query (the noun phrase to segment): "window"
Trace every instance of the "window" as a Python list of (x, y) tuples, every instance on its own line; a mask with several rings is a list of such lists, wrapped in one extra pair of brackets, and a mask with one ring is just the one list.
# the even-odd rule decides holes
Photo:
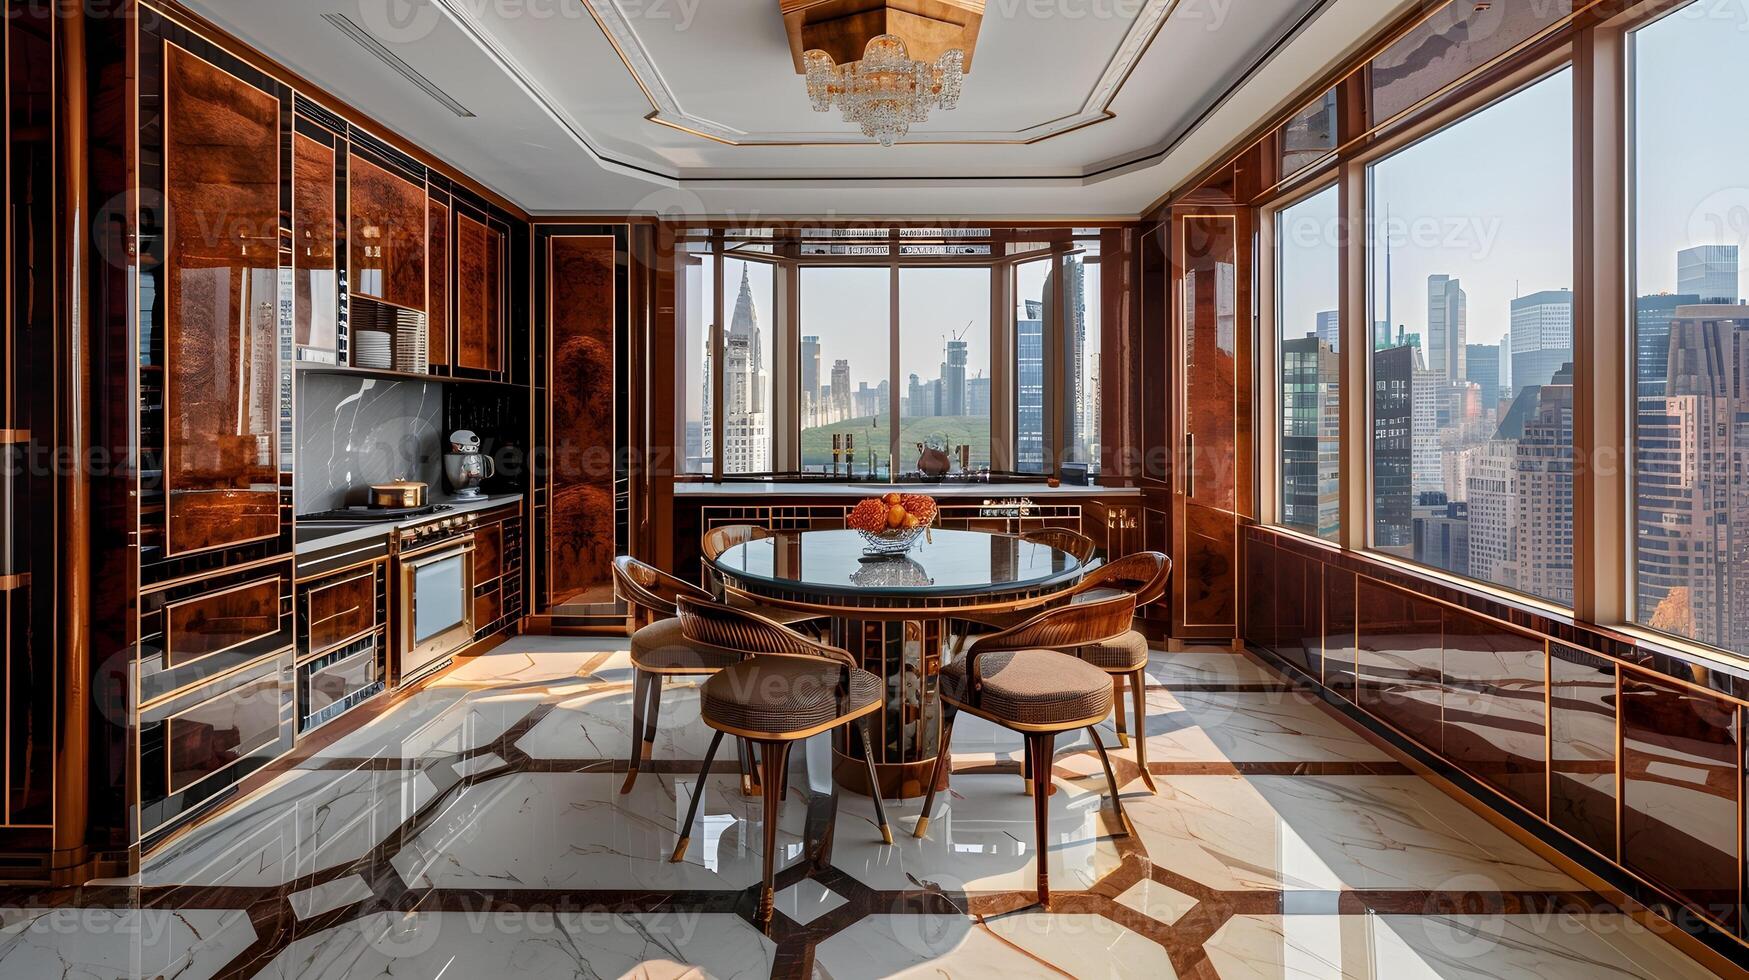
[(971, 268), (905, 268), (900, 270), (900, 317), (901, 411), (902, 419), (899, 453), (901, 471), (915, 469), (919, 442), (946, 450), (956, 472), (960, 469), (961, 446), (973, 471), (991, 466), (990, 294), (992, 273), (988, 267)]
[(885, 267), (803, 267), (800, 273), (799, 414), (802, 468), (809, 472), (836, 472), (847, 476), (885, 479), (889, 472), (891, 396), (889, 380), (891, 271)]
[(1561, 604), (1572, 603), (1573, 480), (1572, 73), (1564, 69), (1368, 167), (1372, 314), (1372, 543), (1379, 550)]
[(1086, 464), (1089, 473), (1098, 474), (1101, 464), (1101, 380), (1102, 330), (1102, 266), (1097, 254), (1098, 242), (1091, 242), (1086, 258), (1071, 260), (1079, 266), (1081, 281), (1072, 295), (1071, 312), (1075, 329), (1070, 341), (1076, 348), (1071, 357), (1071, 365), (1078, 365), (1078, 387), (1073, 402), (1075, 432), (1070, 449), (1069, 462)]
[[(773, 334), (767, 317), (773, 308), (775, 270), (769, 263), (730, 259), (724, 261), (723, 410), (723, 473), (730, 474), (766, 473), (772, 471), (771, 380)], [(712, 441), (711, 414), (706, 410), (705, 441)]]
[(713, 467), (713, 441), (707, 435), (711, 381), (707, 366), (710, 360), (711, 326), (715, 317), (715, 272), (717, 263), (708, 243), (683, 243), (677, 256), (677, 299), (676, 336), (679, 400), (677, 414), (676, 448), (680, 456), (678, 472), (692, 474), (710, 474)]
[(1279, 522), (1285, 526), (1334, 541), (1340, 538), (1340, 356), (1341, 342), (1338, 189), (1330, 187), (1280, 211), (1276, 216), (1277, 332), (1280, 361)]
[(1023, 473), (1046, 473), (1045, 394), (1045, 335), (1052, 308), (1052, 273), (1056, 260), (1047, 258), (1018, 264), (1014, 269), (1016, 305), (1014, 316), (1015, 441), (1015, 469)]
[(1649, 628), (1746, 655), (1749, 647), (1749, 492), (1744, 489), (1749, 457), (1749, 359), (1749, 307), (1744, 306), (1739, 254), (1749, 242), (1749, 192), (1744, 191), (1743, 128), (1723, 121), (1741, 118), (1740, 95), (1749, 84), (1749, 15), (1738, 9), (1696, 4), (1643, 27), (1631, 36), (1635, 88), (1630, 97), (1633, 114), (1634, 286), (1635, 494), (1634, 620)]

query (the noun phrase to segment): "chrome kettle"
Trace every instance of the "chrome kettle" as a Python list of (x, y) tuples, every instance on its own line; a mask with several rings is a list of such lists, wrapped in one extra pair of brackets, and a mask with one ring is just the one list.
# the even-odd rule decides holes
[(495, 465), (493, 459), (481, 451), (481, 440), (472, 430), (458, 430), (449, 437), (449, 450), (444, 457), (445, 472), (456, 499), (481, 499), (484, 495), (480, 484), (495, 475)]

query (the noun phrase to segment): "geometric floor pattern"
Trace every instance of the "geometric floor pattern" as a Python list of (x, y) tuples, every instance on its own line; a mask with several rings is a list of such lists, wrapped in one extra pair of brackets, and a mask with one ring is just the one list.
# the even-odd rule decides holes
[[(881, 844), (869, 801), (847, 793), (840, 801), (829, 865), (800, 860), (827, 820), (824, 742), (797, 752), (779, 828), (778, 915), (764, 932), (751, 925), (763, 842), (759, 802), (739, 796), (732, 757), (701, 781), (697, 769), (710, 733), (698, 720), (696, 686), (676, 682), (665, 689), (655, 763), (627, 797), (617, 793), (629, 747), (631, 674), (622, 642), (524, 637), (468, 662), (361, 726), (291, 760), (265, 786), (156, 853), (137, 878), (54, 892), (0, 892), (0, 977), (736, 977), (1096, 977), (1398, 980), (1423, 977), (1680, 978), (1712, 976), (1676, 949), (1402, 766), (1320, 703), (1253, 658), (1220, 650), (1153, 655), (1145, 731), (1158, 794), (1148, 793), (1129, 749), (1112, 749), (1134, 836), (1118, 835), (1090, 742), (1066, 744), (1056, 758), (1051, 836), (1042, 849), (1053, 887), (1053, 910), (1038, 910), (1030, 887), (1042, 850), (1032, 838), (1032, 800), (1021, 792), (1019, 737), (964, 715), (955, 733), (953, 786), (938, 800), (926, 840), (911, 838), (922, 801), (888, 801), (898, 844)], [(701, 816), (684, 863), (667, 862), (686, 804), (701, 793)]]

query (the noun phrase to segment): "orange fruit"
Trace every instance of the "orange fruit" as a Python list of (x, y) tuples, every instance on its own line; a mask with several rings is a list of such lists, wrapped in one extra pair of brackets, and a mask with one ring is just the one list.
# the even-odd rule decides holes
[(905, 519), (908, 516), (906, 510), (901, 506), (895, 504), (890, 507), (887, 517), (887, 527), (890, 529), (896, 529), (902, 526)]
[(896, 492), (885, 494), (884, 501), (888, 506), (900, 505), (903, 500), (902, 495)]
[(902, 526), (907, 529), (913, 529), (919, 526), (921, 522), (915, 514), (908, 514), (904, 518)]

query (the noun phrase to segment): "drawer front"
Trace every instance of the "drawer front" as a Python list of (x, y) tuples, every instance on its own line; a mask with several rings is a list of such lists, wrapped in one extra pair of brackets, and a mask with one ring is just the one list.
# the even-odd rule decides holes
[(286, 561), (174, 584), (140, 596), (140, 641), (137, 647), (139, 700), (143, 704), (154, 704), (183, 694), (294, 647), (291, 561)]
[(371, 635), (308, 664), (299, 669), (299, 731), (309, 731), (348, 711), (382, 691), (384, 684), (382, 652), (377, 635)]
[(474, 579), (476, 585), (488, 583), (498, 578), (501, 573), (502, 543), (502, 524), (490, 524), (475, 528)]
[(232, 650), (276, 636), (280, 623), (280, 579), (268, 578), (172, 604), (167, 609), (165, 661), (169, 668), (182, 667), (202, 658)]
[(474, 624), (477, 633), (495, 625), (500, 616), (501, 605), (500, 592), (496, 587), (482, 595), (476, 595), (473, 601), (474, 611)]
[(277, 675), (269, 675), (211, 697), (165, 719), (167, 784), (171, 793), (181, 792), (200, 780), (219, 773), (276, 741), (279, 735), (281, 687)]
[(289, 649), (274, 659), (177, 694), (139, 711), (138, 740), (139, 831), (146, 841), (169, 829), (238, 782), (293, 748), (293, 658)]
[(306, 621), (308, 625), (308, 646), (305, 653), (314, 654), (323, 652), (372, 630), (378, 625), (377, 573), (374, 566), (358, 573), (312, 586), (306, 592)]

